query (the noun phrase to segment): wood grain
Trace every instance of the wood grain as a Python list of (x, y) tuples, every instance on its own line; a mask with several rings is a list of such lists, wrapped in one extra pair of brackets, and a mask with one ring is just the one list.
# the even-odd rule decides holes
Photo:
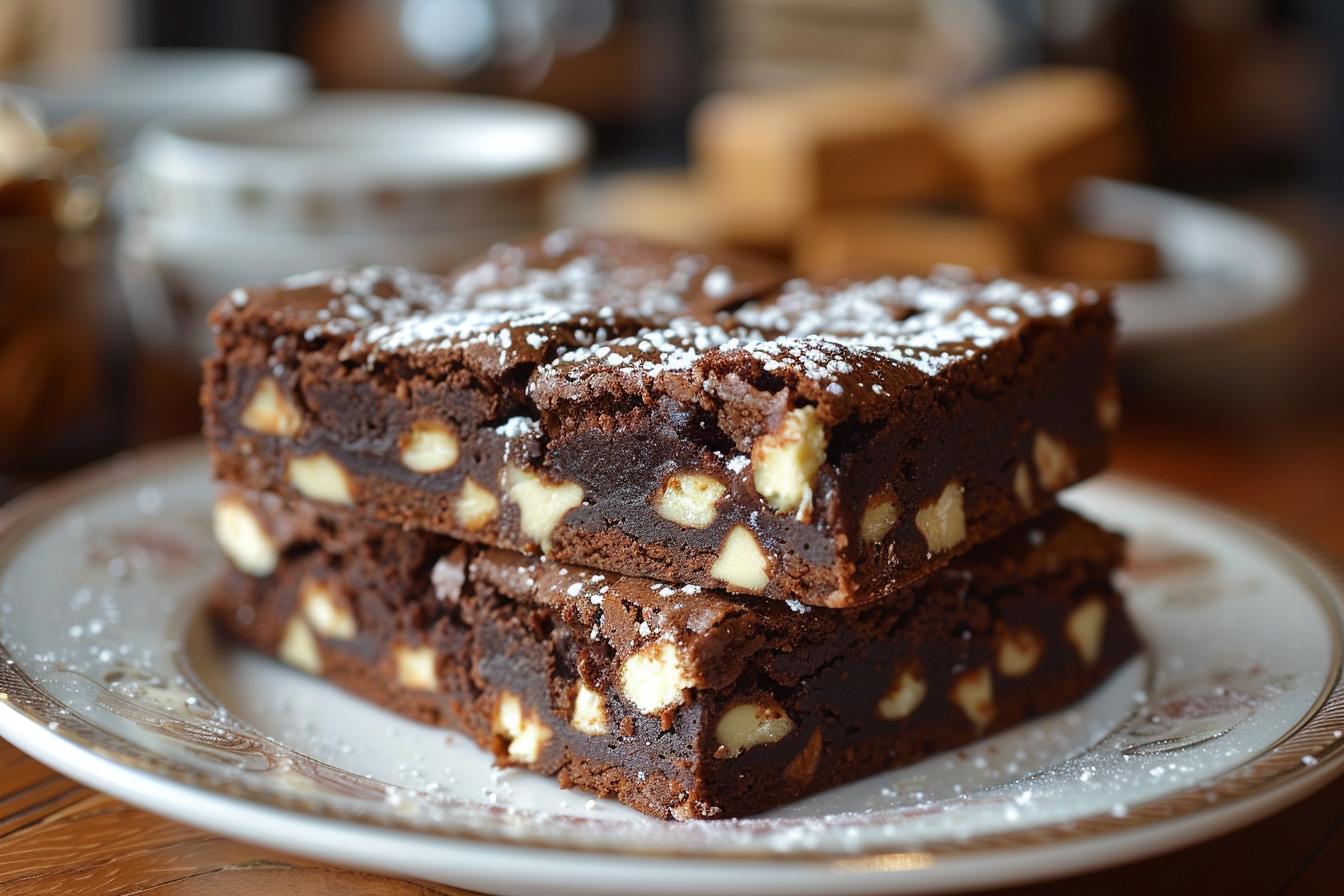
[(375, 896), (412, 896), (419, 893), (464, 896), (466, 890), (342, 869), (274, 853), (211, 835), (135, 808), (71, 782), (0, 740), (0, 891), (7, 896), (47, 896), (51, 894), (217, 893), (240, 894), (263, 893), (310, 894), (348, 893)]

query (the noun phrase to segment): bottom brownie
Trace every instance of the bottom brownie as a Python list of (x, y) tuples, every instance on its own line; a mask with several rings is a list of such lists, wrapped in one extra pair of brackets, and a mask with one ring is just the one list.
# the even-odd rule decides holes
[(1122, 555), (1121, 540), (1068, 511), (1055, 510), (980, 547), (882, 603), (845, 611), (799, 607), (584, 569), (367, 522), (311, 505), (288, 505), (274, 496), (229, 491), (216, 506), (217, 533), (232, 564), (209, 604), (217, 623), (254, 647), (413, 718), (462, 730), (506, 764), (523, 766), (662, 818), (745, 816), (961, 744), (1076, 701), (1138, 650), (1138, 642), (1110, 578)]

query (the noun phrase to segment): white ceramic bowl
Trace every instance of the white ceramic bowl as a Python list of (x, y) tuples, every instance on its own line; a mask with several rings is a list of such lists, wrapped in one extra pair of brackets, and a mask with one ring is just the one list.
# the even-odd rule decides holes
[(317, 95), (310, 103), (291, 113), (223, 118), (175, 114), (144, 130), (133, 150), (129, 177), (130, 201), (118, 248), (117, 267), (138, 336), (149, 344), (196, 358), (210, 347), (204, 314), (228, 289), (316, 269), (387, 264), (440, 272), (500, 239), (552, 224), (562, 216), (577, 184), (588, 143), (585, 125), (567, 112), (535, 104), (479, 97), (354, 92)]
[(535, 226), (550, 218), (556, 195), (573, 182), (588, 147), (585, 125), (569, 113), (541, 105), (481, 97), (350, 92), (325, 94), (293, 114), (221, 120), (183, 118), (161, 122), (142, 133), (133, 153), (138, 211), (150, 218), (223, 230), (296, 234), (404, 233), (512, 225)]

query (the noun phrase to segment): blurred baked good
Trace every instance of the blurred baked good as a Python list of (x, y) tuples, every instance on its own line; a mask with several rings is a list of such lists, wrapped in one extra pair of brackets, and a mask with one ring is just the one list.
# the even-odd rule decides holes
[(793, 265), (804, 275), (844, 270), (881, 269), (888, 273), (925, 275), (937, 264), (959, 264), (977, 271), (992, 269), (1001, 273), (1015, 273), (1029, 268), (1025, 242), (1010, 224), (987, 217), (956, 212), (896, 207), (857, 207), (820, 213), (806, 220), (797, 231), (794, 246)]
[(947, 137), (962, 166), (969, 200), (984, 213), (1039, 229), (1066, 218), (1074, 187), (1079, 179), (1090, 176), (1137, 178), (1145, 168), (1144, 155), (1135, 109), (1127, 87), (1116, 75), (1102, 69), (1057, 67), (1036, 69), (1004, 78), (967, 94), (952, 103), (947, 112)]
[(702, 249), (718, 246), (725, 242), (717, 209), (703, 182), (681, 168), (626, 172), (612, 176), (603, 182), (596, 192), (594, 213), (605, 229), (630, 233), (650, 239)]
[(777, 249), (789, 245), (798, 222), (818, 209), (859, 202), (907, 202), (940, 198), (951, 187), (953, 168), (928, 92), (916, 82), (898, 77), (756, 91), (732, 91), (712, 95), (695, 110), (691, 125), (691, 144), (697, 172), (716, 204), (726, 238), (745, 244)]
[(1042, 242), (1038, 251), (1035, 269), (1043, 274), (1066, 279), (1123, 281), (1151, 279), (1160, 275), (1161, 265), (1157, 248), (1151, 243), (1083, 231), (1071, 228), (1063, 228), (1048, 235)]

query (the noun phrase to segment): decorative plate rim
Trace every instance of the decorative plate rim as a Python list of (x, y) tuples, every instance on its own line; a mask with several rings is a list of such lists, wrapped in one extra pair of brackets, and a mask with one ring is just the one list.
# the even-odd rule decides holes
[[(1193, 509), (1256, 539), (1306, 588), (1328, 614), (1332, 631), (1331, 663), (1326, 680), (1310, 710), (1289, 731), (1244, 762), (1204, 782), (1171, 795), (1128, 806), (1125, 815), (1100, 814), (1006, 832), (925, 841), (910, 849), (895, 841), (855, 851), (805, 847), (787, 852), (758, 847), (725, 852), (651, 846), (605, 846), (593, 838), (579, 843), (520, 831), (516, 825), (433, 829), (381, 819), (373, 820), (310, 800), (247, 788), (196, 771), (91, 723), (33, 681), (0, 644), (0, 736), (31, 724), (30, 736), (54, 738), (115, 765), (167, 785), (198, 790), (211, 797), (232, 800), (249, 809), (283, 810), (316, 820), (357, 825), (357, 829), (398, 830), (443, 840), (574, 853), (645, 858), (692, 857), (732, 863), (757, 861), (830, 862), (846, 871), (888, 871), (900, 868), (886, 860), (916, 852), (935, 859), (987, 854), (1101, 838), (1232, 809), (1281, 789), (1292, 791), (1288, 798), (1268, 802), (1238, 824), (1251, 822), (1324, 786), (1344, 770), (1344, 739), (1335, 735), (1344, 725), (1344, 563), (1322, 548), (1272, 522), (1130, 475), (1107, 473), (1104, 480)], [(17, 546), (31, 530), (73, 504), (152, 470), (199, 461), (205, 449), (201, 440), (191, 437), (120, 454), (31, 490), (0, 508), (0, 570), (8, 565)], [(596, 831), (628, 822), (549, 815), (547, 822)], [(751, 819), (674, 823), (751, 828)], [(1173, 838), (1170, 849), (1207, 837)], [(478, 816), (504, 815), (481, 806)], [(1231, 825), (1207, 832), (1210, 838)], [(1156, 848), (1143, 851), (1147, 856), (1164, 850)]]

